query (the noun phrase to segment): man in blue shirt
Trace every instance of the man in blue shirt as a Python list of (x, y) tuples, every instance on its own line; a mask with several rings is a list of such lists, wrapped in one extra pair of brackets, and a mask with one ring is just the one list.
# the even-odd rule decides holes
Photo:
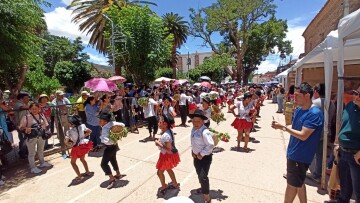
[(323, 126), (323, 115), (319, 108), (318, 108), (312, 104), (313, 89), (308, 83), (304, 82), (298, 87), (296, 87), (295, 96), (295, 104), (300, 106), (295, 110), (293, 118), (292, 126), (288, 127), (275, 121), (271, 122), (274, 129), (280, 129), (291, 134), (287, 152), (287, 186), (285, 194), (285, 203), (292, 203), (297, 194), (301, 203), (307, 202), (306, 193), (306, 189), (304, 183), (306, 176), (306, 172), (315, 154), (318, 144), (319, 144)]

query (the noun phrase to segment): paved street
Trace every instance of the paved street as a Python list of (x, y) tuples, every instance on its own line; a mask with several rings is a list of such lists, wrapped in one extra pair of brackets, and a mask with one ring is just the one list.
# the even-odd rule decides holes
[[(71, 184), (75, 174), (70, 164), (70, 159), (64, 159), (57, 154), (45, 158), (54, 166), (39, 175), (32, 175), (25, 164), (5, 173), (7, 178), (6, 185), (0, 188), (0, 199), (2, 203), (13, 202), (25, 203), (30, 202), (101, 202), (105, 203), (120, 202), (128, 203), (139, 202), (164, 202), (163, 198), (157, 198), (156, 194), (160, 184), (155, 167), (159, 153), (153, 142), (142, 143), (138, 141), (148, 135), (147, 128), (141, 128), (139, 134), (129, 134), (120, 144), (121, 149), (117, 154), (121, 172), (127, 175), (124, 179), (117, 181), (115, 188), (107, 190), (107, 179), (100, 168), (101, 153), (90, 155), (87, 159), (90, 169), (95, 174), (82, 183), (77, 185)], [(231, 136), (230, 143), (220, 142), (218, 146), (225, 151), (214, 154), (209, 176), (210, 180), (211, 195), (214, 202), (244, 203), (263, 202), (274, 203), (283, 201), (286, 184), (286, 180), (282, 177), (286, 169), (286, 151), (289, 135), (282, 132), (273, 130), (270, 126), (273, 117), (284, 124), (284, 116), (280, 114), (275, 114), (277, 106), (266, 99), (265, 105), (261, 110), (261, 118), (258, 122), (259, 127), (257, 132), (250, 135), (259, 141), (248, 145), (253, 150), (249, 153), (233, 151), (230, 149), (236, 145), (236, 132), (230, 125), (234, 117), (224, 111), (228, 120), (217, 125), (212, 121), (212, 128), (222, 132), (229, 132)], [(202, 202), (202, 195), (194, 195), (194, 189), (200, 188), (192, 162), (190, 147), (190, 127), (186, 128), (177, 127), (174, 131), (176, 132), (176, 144), (181, 154), (181, 163), (174, 169), (178, 181), (181, 185), (181, 191), (169, 190), (164, 198), (168, 199), (174, 196), (183, 196), (191, 198), (195, 203)], [(311, 181), (307, 181), (308, 202), (323, 202), (328, 199), (328, 195), (324, 195), (324, 191), (318, 193), (318, 188)], [(80, 160), (77, 166), (84, 172)], [(165, 173), (166, 181), (170, 182), (169, 176)], [(180, 123), (180, 119), (176, 117), (176, 124)]]

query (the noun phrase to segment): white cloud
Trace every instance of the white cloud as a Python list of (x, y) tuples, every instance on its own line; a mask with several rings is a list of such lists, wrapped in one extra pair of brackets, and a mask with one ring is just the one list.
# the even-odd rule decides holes
[(95, 54), (87, 53), (90, 57), (89, 61), (95, 63), (95, 64), (106, 65), (106, 66), (109, 65), (107, 61), (108, 61), (108, 59), (102, 55), (98, 54)]
[[(68, 38), (73, 40), (78, 37), (81, 37), (83, 42), (87, 45), (90, 39), (90, 35), (86, 36), (86, 34), (79, 31), (79, 28), (77, 24), (71, 22), (71, 18), (72, 11), (67, 9), (63, 7), (58, 7), (54, 9), (56, 10), (50, 11), (52, 12), (45, 13), (45, 20), (50, 34), (60, 36), (64, 36)], [(65, 1), (67, 0), (62, 0)]]
[(293, 58), (297, 58), (300, 54), (304, 52), (304, 47), (305, 41), (302, 35), (302, 34), (306, 28), (306, 26), (289, 26), (287, 35), (286, 40), (291, 40), (293, 49), (293, 54), (292, 52)]
[(256, 72), (261, 73), (265, 73), (269, 71), (273, 71), (277, 69), (278, 65), (279, 64), (274, 61), (267, 60), (263, 62), (258, 66), (258, 71)]

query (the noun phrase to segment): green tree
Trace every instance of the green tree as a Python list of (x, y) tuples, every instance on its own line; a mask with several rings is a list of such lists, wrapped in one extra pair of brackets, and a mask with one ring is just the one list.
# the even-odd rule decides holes
[(67, 89), (67, 91), (72, 92), (77, 92), (84, 86), (84, 82), (90, 79), (91, 79), (91, 72), (93, 68), (94, 67), (89, 63), (85, 61), (80, 61), (76, 63), (69, 61), (61, 61), (56, 64), (55, 69), (55, 75), (57, 79), (62, 83), (60, 84), (66, 85)]
[(61, 87), (61, 85), (59, 81), (55, 78), (51, 78), (45, 75), (42, 68), (41, 67), (37, 67), (33, 70), (29, 70), (26, 75), (26, 80), (24, 86), (24, 88), (34, 95), (38, 96), (39, 95), (43, 93), (50, 94)]
[[(117, 28), (125, 35), (123, 40), (116, 41), (116, 61), (124, 66), (126, 71), (133, 79), (138, 84), (145, 84), (155, 79), (155, 72), (158, 67), (163, 67), (166, 61), (170, 58), (171, 48), (171, 43), (173, 39), (172, 34), (164, 38), (166, 30), (163, 25), (162, 19), (152, 12), (146, 5), (145, 7), (137, 6), (125, 7), (121, 10), (111, 8), (107, 13), (109, 17), (113, 20)], [(106, 36), (110, 37), (110, 33), (107, 31)], [(111, 26), (108, 23), (108, 28)]]
[(271, 19), (260, 24), (255, 23), (252, 28), (250, 32), (248, 47), (243, 60), (243, 81), (247, 82), (250, 76), (257, 68), (269, 53), (275, 53), (275, 47), (283, 53), (289, 54), (294, 50), (291, 46), (291, 42), (284, 40), (286, 38), (287, 26), (287, 22), (283, 20), (279, 20), (272, 16)]
[(22, 87), (25, 80), (25, 76), (27, 71), (27, 65), (32, 58), (36, 58), (39, 52), (40, 44), (43, 41), (37, 36), (46, 30), (46, 24), (42, 17), (43, 17), (43, 11), (40, 5), (44, 1), (24, 0), (2, 0), (0, 3), (0, 76), (0, 84), (3, 88), (10, 89), (13, 93), (17, 94)]
[[(125, 0), (73, 0), (71, 4), (68, 7), (68, 9), (74, 9), (72, 13), (74, 16), (71, 21), (79, 25), (80, 31), (87, 32), (87, 34), (91, 34), (91, 37), (89, 43), (94, 46), (95, 46), (98, 51), (102, 53), (108, 52), (107, 49), (109, 47), (109, 43), (104, 36), (105, 27), (107, 20), (104, 14), (111, 8), (116, 8), (118, 11), (129, 6), (140, 4), (146, 4), (157, 5), (151, 2), (145, 1), (133, 0), (135, 1)], [(121, 73), (120, 68), (116, 68), (116, 74), (118, 75)]]
[(155, 78), (165, 77), (170, 78), (171, 78), (173, 73), (173, 69), (168, 67), (164, 67), (166, 68), (160, 68), (155, 71)]
[[(220, 54), (226, 46), (230, 46), (232, 48), (227, 48), (236, 60), (236, 67), (233, 71), (232, 78), (241, 81), (244, 75), (244, 58), (250, 46), (250, 37), (253, 29), (256, 24), (267, 21), (273, 17), (275, 13), (275, 9), (274, 0), (217, 0), (217, 2), (208, 7), (202, 8), (197, 11), (194, 9), (190, 9), (191, 14), (190, 15), (191, 23), (190, 32), (193, 36), (198, 37), (204, 40), (204, 45), (209, 45), (215, 53)], [(220, 50), (218, 46), (212, 42), (212, 34), (218, 32), (224, 39), (223, 45)], [(286, 29), (282, 31), (286, 32)]]
[(171, 12), (172, 13), (166, 13), (166, 14), (162, 16), (162, 18), (164, 22), (165, 28), (167, 28), (166, 32), (166, 36), (173, 35), (172, 49), (171, 52), (171, 63), (170, 63), (173, 70), (172, 78), (176, 79), (176, 71), (177, 71), (176, 67), (177, 63), (177, 51), (176, 49), (180, 47), (185, 43), (186, 43), (188, 32), (189, 27), (188, 26), (188, 22), (183, 20), (183, 17), (180, 16)]

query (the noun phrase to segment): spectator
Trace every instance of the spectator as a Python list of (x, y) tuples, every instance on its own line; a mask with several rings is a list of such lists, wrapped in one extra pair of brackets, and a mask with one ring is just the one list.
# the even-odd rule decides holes
[(293, 202), (297, 194), (301, 203), (307, 202), (306, 191), (304, 183), (306, 177), (306, 173), (318, 147), (323, 126), (323, 116), (321, 111), (316, 107), (312, 105), (313, 88), (308, 83), (304, 82), (296, 88), (295, 99), (296, 104), (300, 106), (295, 110), (293, 119), (292, 126), (288, 127), (275, 121), (271, 122), (274, 129), (280, 129), (291, 134), (287, 152), (287, 186), (285, 194), (285, 203)]
[(343, 112), (342, 119), (342, 123), (338, 138), (339, 142), (338, 166), (340, 182), (340, 193), (337, 203), (348, 203), (354, 192), (355, 196), (355, 201), (360, 203), (360, 135), (360, 92), (360, 85), (357, 90), (353, 90), (353, 101), (348, 103), (345, 108)]
[(81, 93), (81, 97), (79, 97), (76, 103), (78, 103), (78, 105), (76, 107), (77, 114), (79, 115), (83, 123), (86, 123), (86, 115), (84, 107), (84, 103), (88, 97), (89, 95), (90, 94), (86, 91), (82, 91)]
[(285, 90), (282, 85), (281, 83), (280, 83), (276, 91), (276, 96), (277, 100), (278, 110), (276, 113), (283, 113), (283, 100), (285, 92)]
[[(47, 121), (49, 125), (50, 122), (51, 124), (51, 115), (52, 109), (49, 104), (49, 97), (45, 94), (41, 94), (38, 100), (38, 101), (40, 108), (40, 113), (42, 113)], [(48, 143), (48, 139), (46, 139), (44, 149), (46, 150), (51, 148), (52, 146), (51, 147)], [(50, 125), (47, 126), (47, 131), (50, 130)]]
[(52, 102), (55, 98), (55, 97), (52, 93), (49, 98), (49, 102), (48, 103), (52, 110), (51, 113), (51, 117), (50, 122), (49, 124), (51, 133), (54, 134), (54, 130), (55, 118), (55, 108), (53, 108), (53, 105), (54, 106)]
[[(14, 106), (15, 114), (15, 126), (19, 126), (21, 121), (26, 114), (28, 113), (29, 105), (30, 98), (28, 94), (22, 93), (21, 93), (17, 96), (17, 100)], [(28, 154), (26, 146), (24, 140), (25, 142), (25, 136), (23, 131), (17, 128), (18, 135), (19, 141), (19, 155), (21, 159), (26, 159)]]
[(43, 171), (37, 167), (36, 168), (35, 162), (35, 158), (36, 152), (40, 162), (39, 168), (52, 166), (44, 160), (44, 153), (43, 155), (45, 141), (42, 137), (40, 129), (46, 130), (48, 123), (44, 116), (39, 113), (40, 112), (39, 105), (34, 103), (29, 106), (30, 113), (22, 118), (19, 127), (25, 134), (27, 148), (29, 152), (28, 159), (30, 167), (32, 173), (38, 174)]
[(90, 129), (91, 130), (90, 139), (93, 143), (93, 151), (97, 151), (101, 148), (97, 145), (101, 143), (100, 137), (101, 129), (100, 124), (99, 126), (99, 121), (98, 117), (100, 110), (97, 104), (97, 102), (94, 96), (93, 97), (92, 95), (88, 97), (84, 104), (85, 108), (86, 117), (87, 117), (86, 127)]

